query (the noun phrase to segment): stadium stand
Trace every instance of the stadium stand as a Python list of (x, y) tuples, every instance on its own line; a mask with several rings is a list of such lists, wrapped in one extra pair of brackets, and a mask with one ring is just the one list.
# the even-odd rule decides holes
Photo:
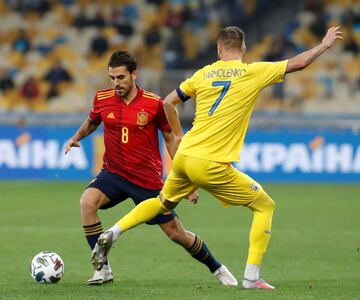
[[(329, 26), (342, 25), (345, 36), (342, 43), (300, 75), (289, 77), (286, 83), (267, 89), (258, 102), (257, 111), (273, 112), (322, 113), (360, 113), (360, 53), (360, 3), (349, 0), (338, 1), (334, 0), (319, 1), (313, 0), (296, 1), (274, 0), (225, 1), (215, 0), (164, 0), (110, 1), (73, 0), (51, 1), (45, 0), (23, 1), (0, 1), (1, 26), (0, 41), (0, 54), (2, 58), (0, 65), (0, 112), (87, 112), (96, 89), (107, 88), (106, 64), (110, 53), (116, 49), (127, 49), (138, 57), (141, 69), (140, 85), (164, 96), (195, 69), (216, 59), (216, 50), (213, 46), (219, 27), (229, 25), (236, 25), (244, 28), (247, 34), (248, 50), (246, 61), (265, 60), (271, 61), (284, 59), (316, 44)], [(53, 85), (44, 79), (54, 64), (62, 64), (71, 79)], [(30, 101), (23, 87), (30, 78), (36, 83), (36, 97)], [(183, 114), (185, 118), (193, 114), (193, 103), (184, 105)]]

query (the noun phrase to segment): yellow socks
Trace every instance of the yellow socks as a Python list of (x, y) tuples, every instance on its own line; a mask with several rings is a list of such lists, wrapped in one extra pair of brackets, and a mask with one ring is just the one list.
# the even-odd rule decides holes
[(247, 264), (260, 265), (262, 261), (263, 256), (267, 248), (270, 238), (270, 234), (273, 212), (274, 212), (275, 204), (271, 198), (265, 193), (250, 207), (253, 211), (253, 220), (250, 232), (249, 240), (250, 244), (248, 257)]

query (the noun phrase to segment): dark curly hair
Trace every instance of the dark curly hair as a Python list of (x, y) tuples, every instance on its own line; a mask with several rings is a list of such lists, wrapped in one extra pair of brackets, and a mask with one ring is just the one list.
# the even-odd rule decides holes
[(121, 66), (126, 66), (128, 71), (131, 73), (135, 70), (137, 69), (137, 62), (135, 57), (128, 52), (119, 50), (119, 51), (114, 52), (111, 56), (108, 63), (108, 68), (115, 68)]

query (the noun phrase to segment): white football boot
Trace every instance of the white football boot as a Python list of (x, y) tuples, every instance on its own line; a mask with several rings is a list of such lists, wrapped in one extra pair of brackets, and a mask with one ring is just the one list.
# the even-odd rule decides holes
[(113, 282), (113, 277), (111, 269), (108, 265), (104, 265), (100, 271), (98, 271), (96, 270), (92, 277), (87, 280), (87, 285), (101, 285)]
[(238, 286), (238, 282), (234, 276), (232, 274), (227, 268), (225, 265), (221, 265), (215, 272), (213, 272), (214, 277), (216, 277), (222, 285), (227, 286), (234, 286), (232, 287)]
[(95, 269), (95, 270), (99, 271), (102, 269), (105, 262), (107, 258), (108, 253), (111, 248), (113, 239), (113, 235), (112, 231), (106, 231), (100, 235), (94, 248), (93, 249), (91, 257), (91, 262)]
[(259, 279), (252, 281), (245, 278), (243, 279), (242, 283), (242, 287), (245, 289), (261, 289), (274, 290), (275, 288), (275, 287), (269, 284), (263, 279), (260, 277)]

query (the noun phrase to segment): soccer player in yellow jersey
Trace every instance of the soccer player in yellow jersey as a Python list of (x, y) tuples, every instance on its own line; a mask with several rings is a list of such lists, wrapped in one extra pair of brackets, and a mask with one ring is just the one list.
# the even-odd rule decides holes
[[(92, 262), (95, 268), (101, 269), (113, 242), (125, 231), (151, 219), (158, 214), (174, 209), (181, 200), (199, 187), (205, 189), (226, 205), (239, 205), (248, 207), (253, 213), (253, 220), (250, 232), (248, 256), (242, 286), (247, 289), (275, 289), (260, 277), (260, 266), (269, 242), (273, 212), (275, 203), (257, 182), (232, 166), (231, 162), (238, 161), (250, 118), (255, 105), (257, 96), (263, 88), (283, 81), (285, 74), (304, 69), (343, 36), (338, 26), (330, 28), (319, 45), (288, 60), (273, 63), (269, 62), (260, 62), (248, 64), (242, 62), (246, 49), (244, 32), (236, 27), (226, 27), (220, 31), (217, 39), (218, 61), (199, 70), (165, 98), (164, 105), (168, 120), (176, 139), (182, 140), (174, 158), (172, 169), (159, 196), (145, 201), (141, 203), (112, 227), (100, 236), (92, 254)], [(175, 106), (190, 98), (196, 98), (196, 111), (193, 126), (184, 137)]]

